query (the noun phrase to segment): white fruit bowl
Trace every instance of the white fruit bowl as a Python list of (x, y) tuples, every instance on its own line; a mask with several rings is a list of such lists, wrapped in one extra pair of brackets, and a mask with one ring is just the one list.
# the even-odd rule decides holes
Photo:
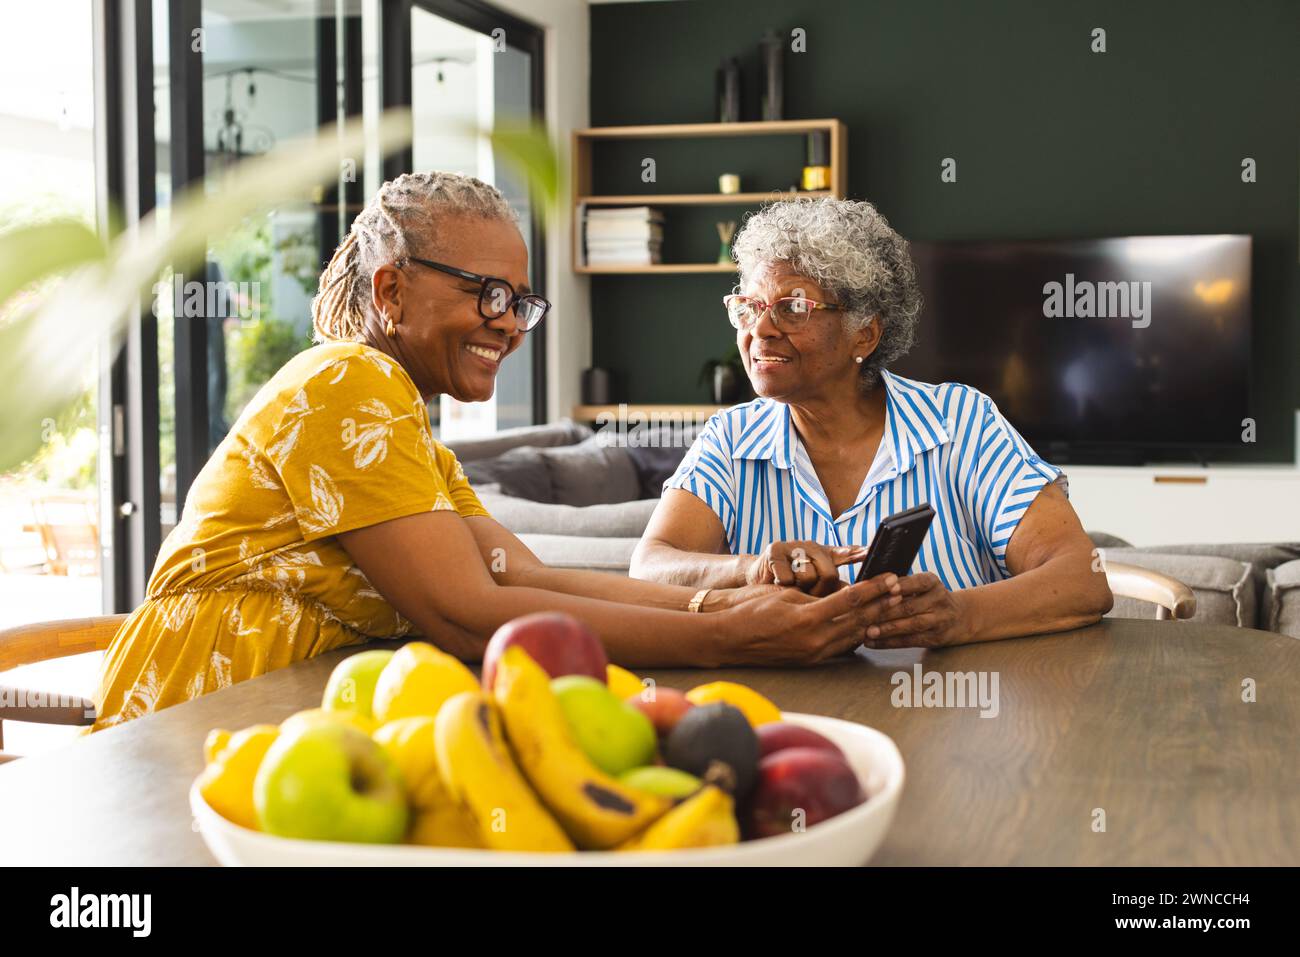
[(205, 844), (221, 864), (228, 866), (364, 867), (385, 866), (853, 866), (866, 863), (882, 842), (892, 822), (904, 781), (904, 762), (891, 738), (870, 727), (834, 718), (787, 712), (782, 718), (817, 731), (840, 746), (869, 796), (861, 805), (801, 832), (726, 846), (668, 851), (537, 853), (397, 845), (376, 845), (302, 840), (271, 836), (230, 823), (206, 804), (195, 784), (190, 791), (191, 806)]

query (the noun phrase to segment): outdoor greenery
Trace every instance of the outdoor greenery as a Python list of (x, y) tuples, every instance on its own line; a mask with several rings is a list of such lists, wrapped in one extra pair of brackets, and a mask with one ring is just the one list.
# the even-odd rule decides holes
[(225, 409), (226, 420), (233, 423), (261, 386), (273, 376), (288, 360), (311, 344), (309, 339), (298, 331), (294, 323), (272, 316), (268, 316), (248, 325), (235, 324), (227, 338), (227, 365), (230, 376)]
[(309, 317), (287, 316), (276, 304), (273, 279), (277, 258), (281, 273), (296, 281), (308, 296), (315, 291), (318, 276), (315, 235), (310, 228), (293, 229), (277, 242), (273, 238), (274, 218), (263, 217), (247, 221), (213, 247), (211, 258), (220, 263), (224, 278), (231, 283), (258, 282), (258, 313), (246, 319), (228, 319), (225, 324), (228, 382), (224, 414), (227, 422), (234, 422), (255, 393), (288, 359), (310, 345)]
[(16, 471), (14, 476), (63, 489), (86, 490), (94, 488), (97, 482), (98, 448), (96, 389), (93, 383), (71, 403), (43, 425), (43, 432), (46, 439), (39, 451)]
[[(40, 423), (41, 446), (37, 451), (13, 470), (11, 477), (67, 489), (83, 490), (93, 488), (97, 480), (98, 449), (97, 418), (97, 370), (92, 362), (82, 377), (83, 387), (67, 407)], [(7, 232), (24, 227), (68, 220), (86, 222), (86, 211), (77, 208), (64, 197), (53, 195), (34, 195), (0, 209), (0, 230)], [(55, 276), (47, 276), (0, 304), (0, 326), (49, 294), (60, 280)]]

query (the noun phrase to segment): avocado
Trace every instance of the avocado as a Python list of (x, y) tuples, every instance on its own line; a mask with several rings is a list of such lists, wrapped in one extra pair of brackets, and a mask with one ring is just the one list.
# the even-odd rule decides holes
[(717, 782), (739, 799), (745, 798), (755, 784), (760, 750), (757, 736), (744, 714), (732, 705), (720, 702), (694, 707), (685, 713), (668, 737), (663, 748), (666, 764), (705, 779), (713, 762), (720, 762), (730, 770), (730, 775)]

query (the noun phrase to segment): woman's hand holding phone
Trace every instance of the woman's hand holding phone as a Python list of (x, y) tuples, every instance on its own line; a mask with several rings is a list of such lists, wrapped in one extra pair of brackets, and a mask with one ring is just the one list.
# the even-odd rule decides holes
[(969, 615), (969, 609), (961, 597), (961, 592), (950, 592), (935, 573), (924, 572), (899, 578), (901, 601), (885, 609), (881, 617), (868, 626), (863, 644), (868, 648), (879, 649), (911, 647), (938, 647), (968, 642), (974, 630)]
[(770, 543), (751, 563), (746, 574), (746, 585), (773, 584), (797, 588), (815, 597), (832, 594), (845, 585), (838, 574), (838, 566), (862, 561), (866, 557), (867, 548), (859, 546), (826, 546), (814, 541), (781, 541)]
[(874, 623), (884, 621), (888, 610), (901, 602), (901, 584), (896, 575), (888, 573), (864, 582), (846, 585), (830, 596), (815, 598), (795, 588), (784, 588), (716, 615), (724, 636), (719, 648), (720, 658), (700, 662), (707, 667), (734, 665), (811, 665), (851, 652), (862, 643), (868, 627)]

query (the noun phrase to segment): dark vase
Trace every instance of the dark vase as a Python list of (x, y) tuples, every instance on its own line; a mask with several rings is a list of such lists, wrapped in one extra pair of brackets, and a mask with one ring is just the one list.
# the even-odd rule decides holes
[(589, 405), (605, 405), (613, 403), (616, 389), (612, 374), (603, 368), (595, 367), (583, 371), (581, 378), (581, 395), (583, 403)]
[(717, 72), (716, 83), (716, 93), (718, 122), (728, 123), (741, 121), (741, 73), (738, 59), (732, 58), (724, 61)]
[(763, 73), (763, 87), (761, 111), (761, 119), (767, 122), (784, 119), (783, 88), (783, 40), (772, 30), (768, 30), (760, 44), (760, 55)]
[(739, 400), (743, 392), (743, 387), (740, 377), (733, 366), (720, 364), (713, 369), (713, 396), (714, 402), (720, 405), (731, 405)]

